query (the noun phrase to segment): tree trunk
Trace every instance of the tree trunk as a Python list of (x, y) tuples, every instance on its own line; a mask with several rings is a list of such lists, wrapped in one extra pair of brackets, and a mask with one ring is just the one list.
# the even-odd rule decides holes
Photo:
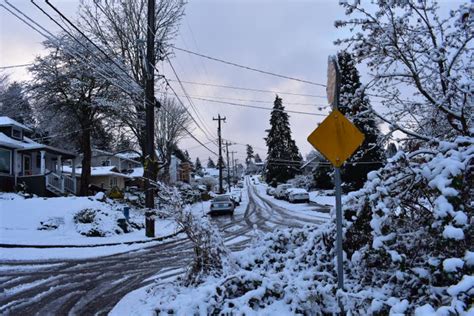
[(81, 134), (81, 140), (80, 142), (81, 146), (81, 150), (83, 154), (82, 165), (81, 176), (79, 196), (87, 196), (89, 192), (89, 188), (91, 173), (91, 160), (92, 156), (91, 143), (91, 135), (90, 128), (84, 128)]

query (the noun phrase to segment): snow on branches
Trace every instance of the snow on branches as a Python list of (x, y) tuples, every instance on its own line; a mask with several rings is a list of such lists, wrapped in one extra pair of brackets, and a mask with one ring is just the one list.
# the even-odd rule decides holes
[(358, 60), (366, 63), (374, 80), (365, 88), (376, 92), (371, 95), (378, 98), (389, 111), (373, 111), (377, 116), (390, 124), (394, 130), (399, 130), (413, 138), (421, 140), (452, 139), (459, 135), (472, 135), (473, 96), (472, 81), (472, 41), (474, 37), (473, 22), (473, 8), (466, 3), (451, 11), (447, 18), (439, 16), (436, 2), (411, 0), (401, 1), (389, 1), (377, 0), (374, 11), (359, 1), (341, 3), (350, 19), (335, 22), (336, 27), (345, 27), (352, 31), (350, 37), (335, 42), (340, 45), (347, 45)]

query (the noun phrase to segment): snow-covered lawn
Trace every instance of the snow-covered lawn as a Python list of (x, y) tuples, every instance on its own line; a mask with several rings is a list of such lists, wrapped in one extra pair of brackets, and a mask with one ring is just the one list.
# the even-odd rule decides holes
[[(0, 243), (14, 245), (97, 245), (141, 241), (148, 240), (142, 227), (144, 223), (144, 212), (139, 210), (130, 209), (130, 223), (124, 229), (117, 223), (124, 220), (123, 209), (124, 205), (109, 200), (103, 202), (93, 197), (79, 197), (33, 198), (25, 199), (18, 195), (6, 193), (0, 193)], [(138, 248), (127, 245), (112, 246), (108, 251), (103, 252), (105, 247), (90, 248), (86, 251), (82, 248), (76, 248), (78, 257), (102, 255), (126, 251)], [(38, 257), (33, 253), (38, 253), (39, 257), (44, 257), (39, 253), (46, 252), (42, 249), (33, 250), (28, 248), (23, 251), (18, 248), (3, 248), (0, 255), (1, 259), (27, 258), (29, 252), (32, 258)], [(176, 227), (174, 220), (170, 219), (156, 219), (155, 224), (155, 231), (156, 237), (165, 236), (175, 233)], [(62, 251), (55, 248), (55, 252), (47, 251), (57, 257), (76, 257), (67, 251)], [(148, 245), (141, 243), (141, 247)]]

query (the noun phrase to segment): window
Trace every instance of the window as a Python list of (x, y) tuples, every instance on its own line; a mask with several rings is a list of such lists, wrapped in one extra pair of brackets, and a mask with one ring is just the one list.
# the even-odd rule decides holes
[(111, 165), (111, 161), (109, 160), (103, 160), (102, 162), (102, 166), (110, 166)]
[(22, 130), (20, 129), (18, 129), (14, 127), (12, 127), (12, 137), (18, 139), (22, 140)]
[(117, 179), (116, 177), (112, 177), (109, 179), (109, 183), (111, 188), (116, 187), (117, 187)]
[(26, 175), (31, 175), (31, 157), (27, 155), (24, 155), (23, 158), (24, 163), (24, 167), (23, 174)]
[(41, 154), (42, 153), (38, 152), (36, 154), (36, 166), (37, 168), (41, 168)]
[(9, 150), (4, 149), (0, 148), (0, 173), (6, 174), (10, 174), (11, 172), (11, 151)]

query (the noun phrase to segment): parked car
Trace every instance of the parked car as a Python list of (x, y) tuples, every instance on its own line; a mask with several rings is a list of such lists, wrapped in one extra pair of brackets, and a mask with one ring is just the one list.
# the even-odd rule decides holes
[(236, 206), (239, 206), (242, 199), (242, 194), (240, 189), (234, 188), (232, 188), (230, 194), (231, 198), (234, 202)]
[(269, 186), (266, 191), (267, 195), (273, 196), (275, 193), (275, 188), (274, 188), (270, 186)]
[(239, 188), (243, 188), (244, 187), (244, 183), (241, 181), (240, 180), (237, 184), (237, 185)]
[(283, 191), (282, 199), (285, 200), (287, 200), (288, 202), (290, 192), (292, 192), (290, 191), (296, 188), (292, 187), (290, 188), (288, 188)]
[(309, 201), (309, 193), (304, 189), (297, 188), (287, 189), (288, 193), (288, 201), (291, 203), (304, 202), (308, 203)]
[(276, 187), (274, 197), (278, 199), (284, 199), (285, 195), (285, 190), (286, 190), (293, 187), (291, 184), (281, 184)]
[(235, 207), (234, 203), (232, 200), (230, 195), (217, 195), (211, 202), (210, 208), (210, 212), (208, 212), (212, 215), (217, 214), (224, 214), (229, 213), (233, 215)]

